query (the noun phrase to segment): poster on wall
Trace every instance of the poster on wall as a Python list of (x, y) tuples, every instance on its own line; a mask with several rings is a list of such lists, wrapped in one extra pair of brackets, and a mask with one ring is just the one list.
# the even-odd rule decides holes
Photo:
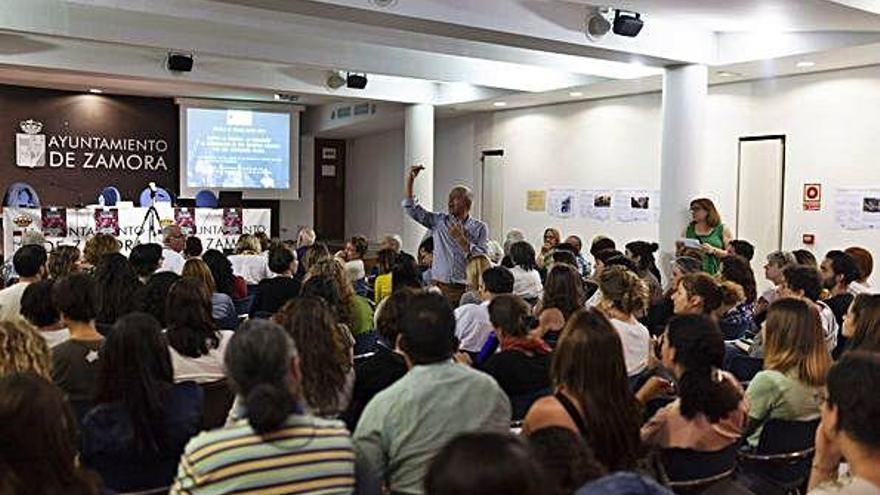
[(612, 191), (608, 190), (580, 190), (578, 201), (580, 208), (580, 216), (583, 217), (601, 221), (606, 221), (610, 219), (612, 206)]
[(179, 226), (183, 234), (187, 236), (191, 236), (196, 234), (195, 212), (194, 208), (175, 208), (174, 214), (175, 218), (175, 224)]
[(621, 189), (614, 192), (613, 205), (616, 219), (621, 222), (657, 222), (659, 215), (659, 192), (654, 190)]
[(241, 235), (243, 223), (242, 220), (242, 208), (223, 208), (223, 235)]
[(822, 188), (821, 184), (815, 183), (804, 184), (803, 201), (803, 209), (806, 211), (817, 211), (821, 210)]
[(43, 235), (46, 237), (63, 237), (67, 235), (67, 211), (65, 208), (52, 207), (48, 208), (42, 208), (41, 213), (41, 222)]
[(106, 209), (100, 208), (95, 210), (94, 214), (95, 224), (95, 233), (109, 234), (115, 236), (120, 236), (119, 213), (117, 209)]
[(528, 190), (527, 194), (526, 211), (541, 212), (546, 211), (547, 196), (547, 192), (544, 190)]
[(576, 191), (572, 189), (550, 189), (548, 195), (548, 210), (550, 215), (559, 218), (570, 218), (574, 216), (576, 204)]
[(880, 189), (837, 189), (835, 200), (835, 220), (839, 227), (848, 230), (880, 229)]

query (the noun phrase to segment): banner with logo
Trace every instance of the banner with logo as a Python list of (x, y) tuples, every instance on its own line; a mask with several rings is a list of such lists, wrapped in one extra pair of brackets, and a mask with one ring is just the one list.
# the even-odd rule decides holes
[(63, 237), (67, 235), (67, 213), (65, 208), (49, 207), (51, 208), (43, 208), (41, 220), (42, 225), (43, 235), (47, 237)]
[[(42, 209), (3, 208), (3, 225), (4, 259), (10, 259), (21, 243), (24, 232), (35, 230), (43, 232), (47, 240), (47, 249), (60, 245), (75, 245), (82, 249), (86, 240), (97, 233), (99, 211), (107, 229), (113, 221), (104, 218), (114, 218), (119, 232), (117, 237), (122, 244), (122, 250), (126, 255), (136, 244), (151, 242), (161, 243), (161, 227), (175, 223), (175, 211), (169, 204), (156, 205), (160, 221), (151, 234), (147, 216), (148, 208), (132, 208), (104, 209), (97, 207), (78, 209), (55, 208), (65, 213), (65, 225), (59, 229), (59, 222), (52, 220), (56, 230), (46, 229), (43, 223), (44, 214)], [(195, 233), (202, 241), (205, 249), (233, 249), (239, 235), (225, 235), (224, 209), (193, 208), (193, 226)], [(240, 209), (240, 233), (270, 232), (271, 209)], [(66, 235), (49, 235), (57, 233)], [(50, 219), (57, 218), (50, 215)]]

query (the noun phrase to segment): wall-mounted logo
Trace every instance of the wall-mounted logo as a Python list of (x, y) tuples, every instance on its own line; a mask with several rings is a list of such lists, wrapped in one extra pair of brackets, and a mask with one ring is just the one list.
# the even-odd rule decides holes
[(20, 167), (32, 168), (43, 167), (46, 165), (46, 136), (40, 133), (43, 127), (43, 123), (30, 119), (19, 123), (20, 127), (23, 132), (16, 134), (16, 164)]
[(23, 213), (13, 218), (13, 222), (16, 226), (20, 228), (24, 228), (28, 227), (33, 223), (33, 219), (28, 215)]

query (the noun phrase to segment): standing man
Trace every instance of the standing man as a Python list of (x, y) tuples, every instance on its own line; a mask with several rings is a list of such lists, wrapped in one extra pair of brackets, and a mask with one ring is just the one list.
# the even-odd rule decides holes
[(431, 231), (434, 242), (432, 273), (433, 280), (454, 307), (456, 307), (461, 296), (467, 289), (466, 267), (468, 256), (487, 253), (487, 244), (488, 230), (486, 224), (469, 216), (472, 203), (473, 195), (470, 189), (464, 186), (454, 186), (448, 195), (448, 213), (429, 212), (416, 203), (413, 192), (413, 184), (419, 173), (424, 170), (424, 166), (412, 166), (409, 172), (406, 183), (406, 197), (403, 203), (404, 210), (411, 218)]

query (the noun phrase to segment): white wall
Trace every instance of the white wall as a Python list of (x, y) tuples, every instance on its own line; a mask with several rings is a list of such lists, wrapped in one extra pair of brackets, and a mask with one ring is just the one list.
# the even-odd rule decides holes
[[(785, 78), (712, 86), (709, 93), (705, 155), (705, 166), (700, 180), (704, 193), (715, 200), (723, 217), (734, 227), (739, 137), (778, 134), (787, 136), (785, 200), (783, 248), (800, 249), (803, 233), (815, 233), (817, 242), (811, 249), (820, 256), (830, 249), (858, 245), (873, 249), (880, 247), (880, 231), (844, 231), (834, 221), (834, 191), (840, 187), (880, 187), (880, 139), (877, 135), (880, 123), (880, 67), (869, 67)], [(612, 236), (621, 244), (632, 239), (657, 239), (657, 225), (598, 222), (580, 218), (561, 220), (525, 210), (526, 190), (556, 187), (597, 188), (659, 188), (661, 120), (660, 93), (489, 113), (439, 120), (436, 133), (435, 205), (444, 205), (446, 192), (456, 183), (470, 183), (479, 192), (479, 150), (502, 148), (506, 154), (504, 229), (523, 228), (531, 241), (538, 244), (544, 227), (556, 226), (566, 234), (577, 233), (586, 241), (598, 233)], [(397, 211), (401, 185), (402, 130), (354, 139), (352, 156), (363, 185), (352, 179), (348, 190), (347, 230), (374, 236), (389, 230), (399, 230), (401, 218)], [(823, 184), (822, 211), (802, 211), (802, 184), (816, 182)], [(393, 187), (378, 182), (379, 177), (395, 181)], [(491, 237), (500, 238), (504, 232), (492, 232)], [(754, 263), (759, 277), (761, 261)]]

